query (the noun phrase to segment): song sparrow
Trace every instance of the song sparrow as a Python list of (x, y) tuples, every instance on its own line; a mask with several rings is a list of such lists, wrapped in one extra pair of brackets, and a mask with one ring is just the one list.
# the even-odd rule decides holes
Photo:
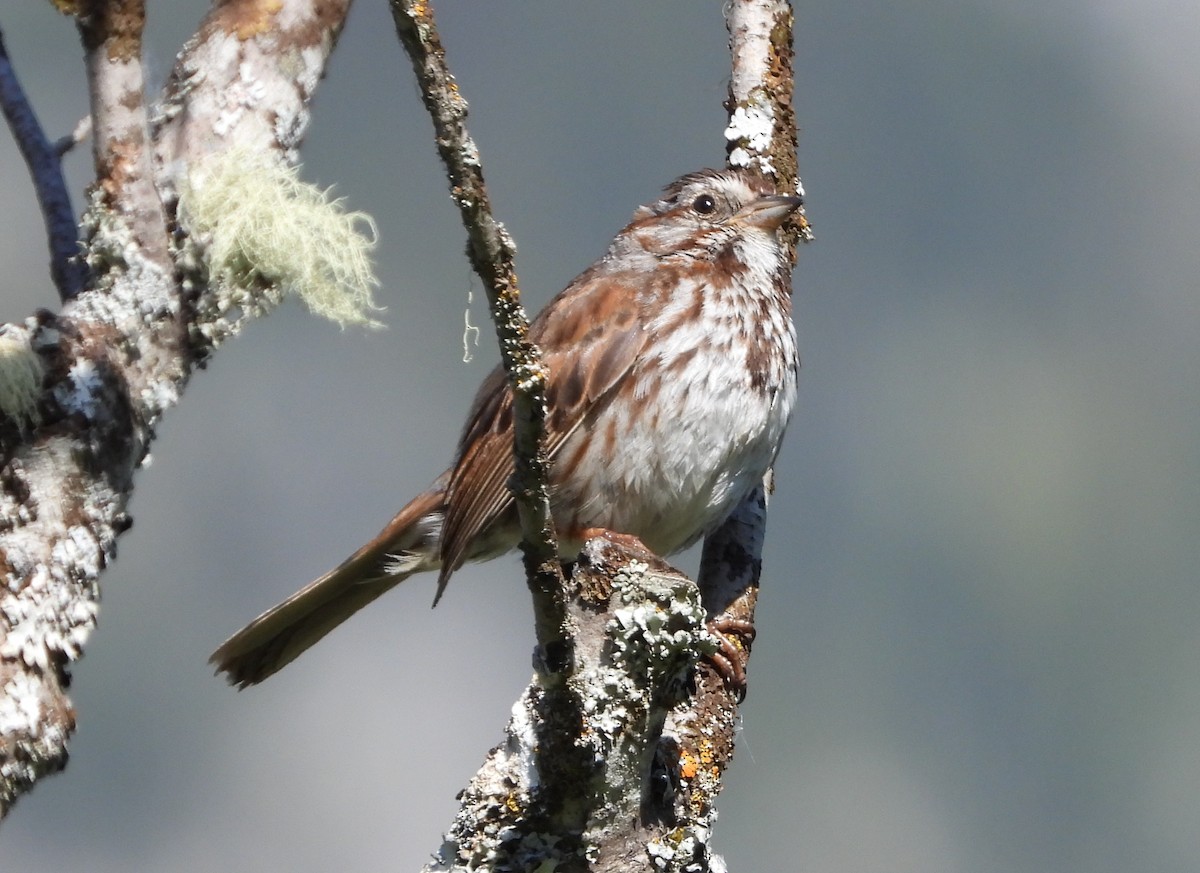
[[(548, 365), (546, 445), (551, 462), (551, 504), (564, 558), (577, 553), (582, 531), (595, 527), (636, 536), (655, 553), (666, 555), (683, 549), (720, 524), (762, 478), (776, 456), (795, 398), (798, 363), (792, 319), (789, 264), (776, 231), (802, 203), (798, 197), (776, 195), (767, 181), (747, 172), (706, 170), (684, 176), (666, 188), (660, 200), (639, 208), (602, 257), (550, 302), (531, 324), (530, 334)], [(521, 538), (508, 482), (513, 469), (511, 392), (499, 367), (485, 379), (475, 399), (452, 467), (412, 501), (374, 538), (339, 566), (251, 622), (216, 650), (211, 661), (241, 688), (260, 681), (286, 665), (346, 618), (415, 572), (439, 570), (436, 604), (451, 574), (465, 562), (489, 559), (513, 549)]]

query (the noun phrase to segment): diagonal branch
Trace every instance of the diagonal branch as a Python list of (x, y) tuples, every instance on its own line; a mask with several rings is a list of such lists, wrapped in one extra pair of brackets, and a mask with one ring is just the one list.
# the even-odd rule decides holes
[[(20, 384), (30, 386), (26, 405), (11, 405), (11, 391), (0, 392), (0, 725), (0, 819), (37, 781), (64, 767), (75, 714), (67, 693), (71, 665), (81, 654), (97, 618), (100, 573), (115, 558), (117, 537), (132, 524), (127, 511), (137, 468), (145, 460), (158, 421), (179, 399), (197, 360), (264, 305), (261, 298), (210, 287), (203, 245), (177, 227), (178, 264), (168, 243), (168, 213), (174, 213), (174, 194), (202, 160), (238, 149), (293, 157), (309, 121), (308, 107), (349, 8), (350, 0), (240, 0), (218, 3), (183, 51), (161, 106), (152, 155), (140, 58), (143, 0), (83, 0), (72, 6), (84, 41), (95, 126), (96, 181), (85, 217), (85, 252), (91, 282), (56, 315), (46, 312), (0, 331), (5, 353), (0, 368), (19, 366)], [(173, 195), (165, 209), (159, 190)]]
[(513, 397), (516, 474), (513, 490), (520, 516), (530, 587), (533, 595), (537, 638), (540, 652), (552, 661), (551, 672), (570, 662), (569, 637), (564, 631), (566, 616), (563, 583), (547, 490), (548, 464), (542, 445), (546, 409), (545, 392), (547, 373), (536, 347), (527, 339), (528, 323), (520, 297), (514, 265), (515, 246), (506, 229), (493, 217), (477, 148), (466, 127), (467, 104), (447, 66), (431, 4), (422, 0), (392, 0), (391, 6), (398, 35), (409, 55), (421, 90), (423, 101), (433, 120), (439, 153), (446, 167), (452, 192), (468, 234), (468, 256), (485, 287)]
[(61, 166), (61, 154), (47, 138), (21, 86), (7, 52), (2, 31), (0, 31), (0, 106), (30, 172), (45, 224), (51, 257), (50, 272), (62, 300), (69, 300), (80, 292), (84, 280), (84, 267), (79, 257), (79, 234)]

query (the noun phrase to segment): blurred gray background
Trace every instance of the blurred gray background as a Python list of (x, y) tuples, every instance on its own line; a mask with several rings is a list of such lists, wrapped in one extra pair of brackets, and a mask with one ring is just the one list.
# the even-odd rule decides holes
[[(1200, 244), (1200, 8), (1191, 0), (868, 2), (797, 6), (797, 73), (802, 165), (817, 242), (803, 250), (794, 281), (803, 358), (800, 404), (777, 470), (749, 701), (714, 843), (735, 871), (1118, 873), (1200, 869), (1200, 403)], [(223, 349), (164, 423), (132, 506), (136, 523), (106, 579), (100, 625), (74, 675), (79, 724), (69, 768), (22, 801), (0, 832), (3, 871), (375, 871), (415, 869), (439, 843), (459, 790), (495, 741), (530, 670), (531, 620), (516, 559), (459, 573), (441, 607), (431, 613), (432, 579), (411, 580), (265, 686), (238, 695), (212, 676), (205, 658), (230, 631), (345, 556), (445, 465), (474, 387), (496, 357), (487, 333), (474, 362), (463, 364), (460, 337), (469, 291), (474, 323), (487, 322), (422, 108), (382, 0), (360, 0), (316, 102), (303, 175), (377, 218), (387, 331), (340, 331), (290, 303)], [(467, 97), (497, 210), (519, 241), (521, 282), (535, 310), (597, 256), (634, 209), (679, 173), (722, 162), (727, 43), (718, 2), (443, 3), (437, 5), (451, 64)], [(43, 2), (4, 3), (0, 18), (12, 56), (51, 135), (66, 133), (85, 112), (85, 84), (75, 30)], [(56, 304), (32, 191), (11, 141), (0, 135), (4, 321)], [(160, 81), (207, 6), (198, 0), (151, 1), (150, 71)], [(79, 208), (91, 161), (85, 148), (67, 161)]]

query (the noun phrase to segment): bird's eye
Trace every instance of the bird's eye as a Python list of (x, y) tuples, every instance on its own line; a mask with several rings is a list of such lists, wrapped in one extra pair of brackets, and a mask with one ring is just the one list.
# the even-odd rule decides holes
[(692, 207), (695, 212), (702, 215), (708, 215), (713, 213), (717, 207), (714, 198), (708, 194), (702, 194), (693, 201)]

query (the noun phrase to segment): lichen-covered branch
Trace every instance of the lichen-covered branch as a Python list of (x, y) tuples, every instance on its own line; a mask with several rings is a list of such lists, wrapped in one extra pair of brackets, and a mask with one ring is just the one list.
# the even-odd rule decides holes
[[(576, 666), (567, 682), (574, 694), (589, 703), (578, 724), (562, 711), (555, 691), (536, 680), (514, 706), (504, 742), (491, 753), (461, 797), (462, 807), (434, 861), (425, 870), (581, 870), (632, 873), (667, 870), (709, 870), (707, 840), (695, 838), (693, 808), (704, 803), (695, 789), (710, 768), (715, 747), (702, 727), (693, 732), (663, 732), (671, 710), (690, 698), (699, 655), (714, 650), (695, 584), (627, 537), (593, 537), (585, 545), (567, 583), (568, 608), (576, 639)], [(542, 724), (571, 736), (579, 759), (572, 767), (575, 782), (567, 794), (547, 789), (547, 767), (557, 765), (541, 746)], [(722, 680), (702, 665), (697, 683), (701, 694), (724, 693)]]
[(50, 252), (50, 273), (62, 300), (71, 299), (81, 290), (84, 276), (83, 264), (76, 256), (79, 252), (79, 233), (62, 171), (59, 150), (47, 138), (21, 86), (7, 52), (2, 33), (0, 31), (0, 106), (30, 172), (45, 224)]
[(435, 23), (432, 5), (424, 0), (390, 0), (398, 35), (412, 62), (425, 106), (433, 120), (438, 151), (447, 169), (452, 194), (468, 233), (468, 255), (486, 290), (504, 364), (513, 393), (516, 474), (514, 494), (520, 517), (539, 648), (551, 671), (570, 663), (570, 638), (563, 627), (566, 616), (555, 534), (549, 508), (547, 459), (541, 445), (546, 413), (545, 393), (546, 371), (537, 348), (528, 340), (528, 322), (521, 302), (514, 264), (515, 246), (506, 229), (493, 217), (478, 150), (466, 127), (468, 106), (446, 64), (445, 53)]
[(202, 168), (209, 158), (237, 151), (271, 154), (290, 166), (298, 162), (299, 148), (310, 121), (310, 105), (351, 5), (351, 0), (228, 0), (218, 3), (179, 56), (153, 122), (156, 160), (168, 203), (189, 183), (189, 175)]
[[(725, 132), (728, 166), (755, 169), (776, 180), (777, 190), (805, 194), (797, 169), (797, 127), (794, 108), (793, 30), (794, 16), (789, 0), (729, 0), (726, 21), (729, 33), (732, 66), (727, 107), (730, 119)], [(796, 239), (812, 240), (811, 232), (802, 208), (792, 219), (794, 226), (789, 241), (793, 258)]]
[[(0, 700), (0, 817), (40, 778), (63, 767), (75, 717), (66, 692), (71, 662), (79, 656), (96, 618), (100, 573), (115, 555), (117, 538), (131, 523), (127, 510), (136, 471), (147, 455), (158, 419), (178, 400), (197, 362), (253, 313), (264, 310), (297, 279), (258, 264), (263, 250), (299, 250), (347, 218), (334, 207), (312, 209), (320, 220), (264, 226), (245, 246), (226, 246), (228, 263), (213, 263), (211, 237), (191, 232), (177, 200), (182, 189), (196, 190), (248, 152), (293, 156), (308, 121), (307, 107), (350, 4), (348, 0), (240, 0), (217, 5), (182, 54), (164, 100), (165, 114), (151, 124), (147, 117), (141, 62), (142, 0), (81, 0), (65, 7), (77, 17), (84, 47), (94, 123), (96, 178), (84, 218), (85, 287), (56, 314), (42, 312), (21, 324), (0, 327)], [(344, 252), (314, 266), (320, 285), (348, 275)], [(253, 175), (286, 189), (292, 182), (261, 172)]]
[[(793, 14), (790, 3), (779, 0), (731, 0), (727, 10), (732, 66), (728, 103), (729, 123), (725, 133), (729, 166), (754, 168), (776, 180), (777, 190), (804, 193), (797, 171), (795, 116), (793, 106)], [(715, 620), (753, 627), (762, 564), (761, 560), (771, 479), (769, 473), (762, 486), (750, 493), (725, 522), (705, 539), (698, 579), (706, 612)], [(677, 708), (668, 718), (666, 732), (679, 738), (682, 772), (694, 773), (690, 781), (691, 826), (701, 835), (707, 834), (715, 817), (713, 802), (721, 786), (721, 777), (731, 758), (739, 702), (729, 688), (709, 680), (701, 682), (691, 705)], [(790, 233), (789, 246), (794, 260), (796, 239), (811, 239), (808, 223), (801, 210)], [(749, 634), (731, 635), (739, 644), (740, 668), (744, 671), (749, 659)]]

